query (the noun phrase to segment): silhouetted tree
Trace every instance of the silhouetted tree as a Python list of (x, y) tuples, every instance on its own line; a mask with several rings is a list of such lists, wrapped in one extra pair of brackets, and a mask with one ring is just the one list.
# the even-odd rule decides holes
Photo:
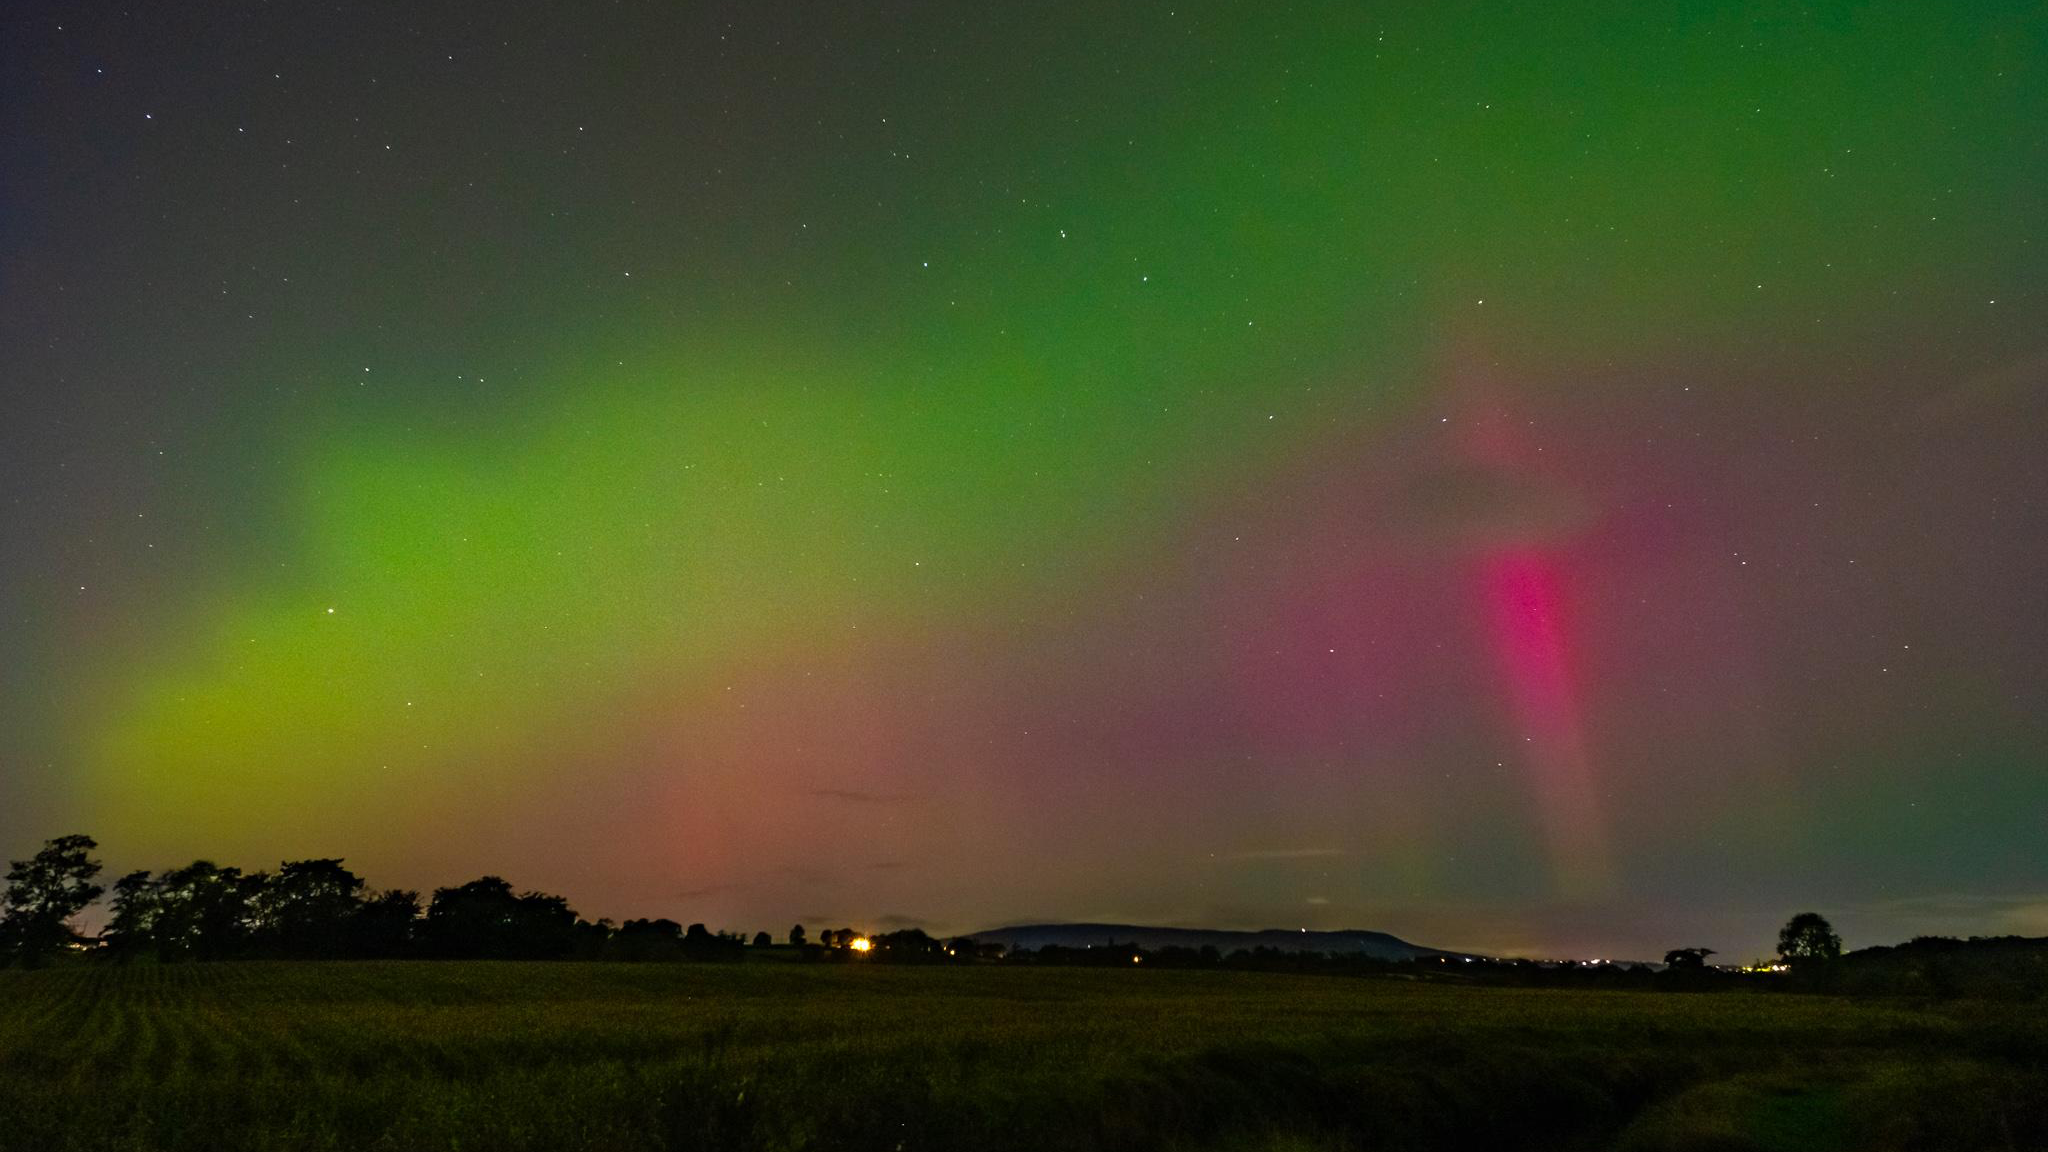
[(1792, 917), (1780, 932), (1778, 950), (1781, 959), (1789, 965), (1798, 966), (1834, 960), (1841, 953), (1841, 942), (1826, 919), (1814, 912), (1803, 912)]
[(526, 958), (557, 958), (568, 954), (573, 948), (578, 917), (564, 897), (532, 891), (520, 894), (516, 902), (517, 939), (519, 943), (512, 954)]
[(216, 960), (244, 954), (249, 950), (254, 922), (253, 898), (268, 879), (263, 873), (249, 875), (234, 867), (223, 868), (204, 860), (161, 874), (153, 883), (154, 916), (149, 934), (161, 960), (189, 959)]
[(920, 928), (908, 928), (884, 934), (872, 939), (877, 958), (900, 962), (918, 962), (945, 959), (945, 947)]
[(343, 866), (340, 858), (287, 862), (255, 892), (253, 903), (255, 927), (267, 945), (282, 955), (302, 958), (337, 957), (349, 954), (365, 881)]
[(788, 935), (788, 942), (793, 946), (801, 947), (807, 943), (806, 930), (802, 924), (796, 924), (791, 929)]
[(365, 957), (388, 958), (403, 955), (413, 942), (420, 920), (420, 895), (417, 891), (390, 889), (366, 900), (356, 910), (351, 934), (352, 954)]
[(49, 840), (30, 860), (10, 862), (4, 899), (0, 899), (0, 940), (5, 940), (6, 952), (30, 965), (38, 964), (48, 955), (80, 939), (69, 920), (105, 891), (95, 880), (103, 865), (89, 855), (98, 846), (90, 836), (73, 834)]
[(508, 882), (496, 876), (486, 876), (453, 888), (435, 890), (424, 918), (423, 933), (429, 949), (437, 955), (467, 958), (507, 955), (517, 933), (517, 900)]
[(616, 943), (617, 927), (609, 918), (601, 918), (594, 923), (578, 918), (571, 931), (571, 944), (566, 955), (570, 958), (580, 960), (596, 960), (607, 957)]
[(673, 959), (678, 953), (682, 936), (682, 926), (673, 920), (663, 918), (659, 919), (631, 919), (621, 925), (615, 938), (615, 952), (620, 958), (628, 960)]
[(619, 929), (619, 934), (623, 937), (639, 936), (648, 938), (673, 941), (682, 938), (683, 927), (675, 921), (665, 918), (657, 919), (628, 919)]
[(515, 896), (508, 882), (499, 877), (487, 876), (455, 888), (436, 889), (423, 925), (423, 937), (429, 951), (436, 955), (469, 958), (555, 958), (568, 954), (574, 946), (577, 917), (564, 898), (531, 891)]
[(1668, 951), (1664, 957), (1664, 962), (1668, 968), (1676, 970), (1699, 970), (1704, 968), (1706, 957), (1715, 954), (1715, 950), (1702, 947), (1688, 947)]
[(773, 945), (772, 937), (765, 931), (758, 931), (752, 941), (752, 946), (757, 947), (767, 947)]
[(109, 921), (102, 935), (115, 957), (123, 962), (155, 946), (155, 926), (159, 909), (156, 884), (153, 874), (145, 869), (121, 876), (113, 885)]
[(740, 936), (723, 932), (713, 934), (702, 923), (692, 923), (683, 936), (683, 952), (689, 958), (695, 960), (734, 960), (742, 958), (746, 939)]

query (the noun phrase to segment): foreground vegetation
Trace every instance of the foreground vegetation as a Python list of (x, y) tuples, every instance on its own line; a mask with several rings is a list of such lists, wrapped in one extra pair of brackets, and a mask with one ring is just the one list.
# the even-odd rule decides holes
[(1826, 996), (1690, 995), (1452, 986), (1413, 981), (1229, 972), (806, 964), (666, 965), (493, 962), (77, 964), (0, 975), (0, 1149), (1145, 1149), (1546, 1148), (1569, 1149), (1992, 1149), (2048, 1146), (2048, 1015), (2037, 1005), (1867, 1003)]

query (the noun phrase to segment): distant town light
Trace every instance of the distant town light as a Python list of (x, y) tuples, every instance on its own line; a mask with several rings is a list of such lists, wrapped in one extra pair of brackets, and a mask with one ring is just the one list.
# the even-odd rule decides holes
[(849, 947), (854, 951), (864, 953), (869, 951), (873, 948), (872, 941), (865, 937), (857, 937), (849, 943)]

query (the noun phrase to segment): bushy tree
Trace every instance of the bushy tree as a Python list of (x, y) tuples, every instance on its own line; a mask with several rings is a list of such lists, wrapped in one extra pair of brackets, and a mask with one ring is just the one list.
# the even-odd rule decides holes
[(1702, 947), (1689, 947), (1670, 950), (1665, 954), (1664, 962), (1668, 968), (1676, 970), (1697, 970), (1704, 969), (1706, 956), (1715, 954), (1715, 950)]
[(945, 946), (920, 928), (907, 928), (873, 937), (873, 945), (877, 958), (900, 962), (917, 962), (937, 960), (945, 957)]
[(256, 897), (270, 878), (265, 873), (247, 874), (234, 867), (223, 867), (201, 860), (158, 876), (147, 899), (153, 904), (149, 936), (161, 960), (185, 959), (216, 960), (249, 954), (257, 924)]
[(253, 955), (279, 955), (296, 958), (395, 957), (407, 952), (420, 914), (418, 893), (393, 889), (366, 898), (364, 882), (335, 859), (286, 862), (276, 874), (248, 873), (202, 861), (157, 875), (142, 870), (123, 876), (114, 884), (111, 916), (105, 935), (119, 959), (154, 951), (160, 960), (219, 959)]
[(746, 941), (745, 937), (738, 934), (724, 931), (713, 933), (703, 923), (693, 923), (686, 929), (682, 942), (682, 951), (685, 958), (693, 960), (738, 960), (743, 958)]
[(807, 940), (806, 931), (802, 924), (796, 924), (791, 929), (788, 935), (788, 941), (791, 945), (800, 947), (806, 944)]
[(414, 941), (420, 919), (420, 894), (412, 890), (389, 889), (362, 902), (355, 913), (352, 936), (352, 951), (356, 956), (387, 958), (404, 955)]
[(69, 921), (105, 891), (95, 880), (103, 865), (90, 855), (98, 846), (90, 836), (74, 834), (51, 839), (30, 860), (12, 861), (0, 909), (0, 937), (12, 955), (31, 965), (80, 939)]
[(436, 890), (426, 916), (422, 934), (430, 951), (437, 955), (465, 958), (559, 958), (575, 948), (577, 917), (564, 898), (532, 891), (514, 896), (511, 886), (500, 877), (486, 876), (457, 887)]
[(365, 886), (363, 879), (344, 867), (341, 859), (319, 859), (285, 862), (253, 897), (254, 925), (268, 947), (285, 956), (308, 958), (345, 956), (355, 951), (353, 939)]
[(613, 942), (613, 954), (622, 959), (636, 961), (674, 958), (680, 948), (683, 930), (681, 924), (666, 918), (651, 919), (629, 919), (620, 926)]
[(456, 887), (436, 889), (426, 911), (422, 932), (430, 950), (437, 955), (459, 958), (476, 958), (503, 954), (516, 939), (517, 915), (516, 898), (508, 881), (488, 875)]
[(137, 870), (121, 877), (112, 885), (111, 916), (102, 936), (115, 956), (123, 962), (155, 947), (156, 924), (160, 909), (155, 878), (148, 870)]
[(1785, 963), (1796, 966), (1828, 962), (1840, 956), (1841, 942), (1826, 919), (1814, 912), (1803, 912), (1792, 917), (1780, 932), (1778, 950), (1780, 957)]

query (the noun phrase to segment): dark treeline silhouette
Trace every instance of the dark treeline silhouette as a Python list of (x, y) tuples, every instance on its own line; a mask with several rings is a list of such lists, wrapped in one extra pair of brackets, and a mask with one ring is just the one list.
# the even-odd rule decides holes
[(1365, 953), (1283, 949), (1264, 946), (1222, 952), (1214, 946), (1146, 948), (1112, 941), (1088, 947), (1045, 946), (1015, 955), (1017, 961), (1039, 964), (1104, 967), (1203, 968), (1256, 971), (1393, 976), (1437, 982), (1506, 984), (1516, 986), (1637, 988), (1676, 991), (1707, 991), (1737, 988), (1811, 990), (1824, 986), (1841, 948), (1826, 920), (1811, 912), (1796, 915), (1781, 933), (1779, 962), (1741, 967), (1710, 966), (1706, 958), (1717, 954), (1713, 949), (1695, 946), (1666, 951), (1662, 966), (1633, 962), (1536, 960), (1456, 954), (1393, 958)]
[[(374, 890), (338, 858), (285, 861), (273, 872), (249, 872), (203, 860), (163, 872), (133, 871), (103, 889), (94, 839), (74, 835), (51, 840), (30, 860), (12, 862), (0, 921), (0, 963), (41, 964), (57, 954), (88, 952), (122, 962), (146, 958), (160, 962), (242, 959), (372, 959), (376, 958), (671, 961), (732, 961), (753, 952), (812, 962), (854, 959), (895, 964), (992, 960), (1002, 949), (964, 939), (944, 943), (915, 928), (870, 936), (853, 928), (826, 929), (813, 943), (802, 924), (790, 929), (787, 945), (776, 945), (765, 930), (751, 937), (663, 918), (587, 921), (561, 895), (518, 890), (502, 877), (486, 876), (423, 897), (411, 889)], [(106, 926), (96, 938), (78, 934), (70, 920), (103, 894), (110, 895)]]
[[(665, 919), (587, 922), (560, 896), (516, 889), (494, 875), (435, 891), (427, 901), (410, 889), (373, 890), (339, 858), (285, 861), (273, 872), (249, 872), (203, 860), (161, 872), (137, 871), (118, 878), (107, 891), (96, 882), (101, 869), (91, 837), (67, 836), (49, 842), (30, 860), (12, 862), (0, 922), (0, 963), (39, 964), (60, 953), (92, 951), (116, 960), (343, 959), (374, 958), (704, 960), (736, 959), (746, 948), (746, 937)], [(104, 892), (110, 895), (106, 927), (97, 938), (83, 937), (70, 920)]]
[(1924, 935), (1896, 946), (1879, 946), (1852, 951), (1819, 967), (1813, 974), (1821, 989), (1852, 995), (1900, 995), (1940, 999), (1955, 998), (2034, 1000), (2048, 994), (2048, 939), (2012, 936), (1956, 938)]
[[(1396, 960), (1355, 953), (1172, 946), (1149, 949), (1112, 941), (1089, 947), (1047, 946), (1005, 954), (1003, 945), (964, 937), (942, 941), (915, 927), (871, 935), (847, 926), (811, 933), (799, 923), (778, 946), (765, 930), (751, 937), (664, 918), (586, 921), (560, 895), (518, 890), (502, 877), (486, 876), (421, 897), (415, 890), (373, 890), (338, 858), (285, 861), (273, 872), (248, 872), (202, 860), (164, 872), (134, 871), (103, 887), (93, 838), (71, 834), (49, 841), (29, 860), (11, 861), (0, 903), (0, 963), (40, 964), (59, 954), (89, 953), (121, 962), (250, 959), (476, 959), (666, 961), (734, 961), (753, 955), (815, 963), (973, 964), (984, 963), (1141, 969), (1209, 969), (1382, 977), (1438, 982), (1705, 992), (1736, 989), (1930, 997), (2036, 998), (2048, 992), (2048, 939), (1920, 937), (1899, 946), (1844, 952), (1828, 921), (1813, 911), (1792, 916), (1780, 933), (1777, 962), (1737, 968), (1708, 964), (1713, 949), (1693, 945), (1667, 951), (1662, 966), (1441, 955)], [(105, 894), (109, 918), (98, 937), (81, 936), (71, 920)]]
[(1438, 982), (1535, 987), (1629, 989), (1677, 992), (1760, 991), (1882, 996), (2035, 1000), (2048, 995), (2048, 937), (1920, 937), (1898, 946), (1878, 946), (1845, 953), (1829, 922), (1816, 912), (1794, 915), (1781, 933), (1775, 960), (1744, 966), (1715, 966), (1707, 961), (1716, 951), (1696, 946), (1668, 950), (1661, 968), (1650, 964), (1473, 957), (1374, 958), (1363, 954), (1281, 950), (1265, 947), (1221, 953), (1215, 947), (1143, 949), (1115, 942), (1084, 948), (1050, 946), (1013, 954), (1011, 962), (1043, 965), (1210, 969), (1371, 976)]
[(292, 958), (388, 957), (405, 954), (418, 936), (419, 896), (412, 891), (367, 892), (364, 882), (334, 858), (283, 863), (276, 873), (250, 873), (204, 861), (156, 874), (141, 870), (121, 877), (113, 885), (109, 921), (100, 939), (111, 954), (124, 959), (147, 954), (161, 960), (205, 960), (253, 956)]

